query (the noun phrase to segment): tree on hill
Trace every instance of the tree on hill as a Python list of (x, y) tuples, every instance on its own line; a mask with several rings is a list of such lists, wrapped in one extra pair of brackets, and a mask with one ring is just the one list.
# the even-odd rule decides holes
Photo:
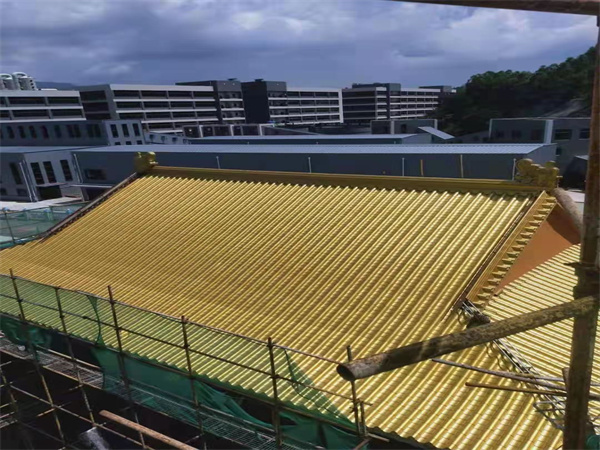
[(432, 116), (440, 120), (440, 126), (444, 131), (456, 135), (462, 135), (487, 129), (489, 119), (494, 118), (542, 116), (562, 107), (577, 98), (582, 104), (576, 114), (581, 115), (589, 114), (591, 107), (591, 96), (595, 58), (594, 47), (577, 57), (568, 59), (561, 63), (541, 67), (535, 72), (509, 70), (496, 72), (490, 71), (472, 76), (465, 85), (457, 89), (457, 94), (446, 99)]

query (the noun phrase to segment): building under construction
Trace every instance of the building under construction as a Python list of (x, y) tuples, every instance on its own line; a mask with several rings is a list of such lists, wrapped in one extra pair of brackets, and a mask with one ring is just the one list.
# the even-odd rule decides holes
[(520, 161), (517, 181), (383, 177), (194, 169), (156, 166), (151, 154), (139, 154), (136, 161), (137, 173), (50, 229), (41, 239), (2, 250), (0, 259), (2, 382), (2, 433), (14, 447), (53, 448), (88, 447), (269, 448), (558, 448), (562, 439), (564, 404), (563, 368), (568, 366), (571, 327), (568, 321), (502, 339), (363, 380), (348, 382), (335, 371), (344, 362), (571, 300), (576, 277), (568, 263), (576, 261), (580, 233), (554, 195), (558, 169)]

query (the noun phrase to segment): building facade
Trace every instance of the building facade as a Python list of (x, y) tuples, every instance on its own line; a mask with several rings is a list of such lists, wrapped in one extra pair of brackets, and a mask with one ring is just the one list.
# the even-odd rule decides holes
[(214, 93), (212, 86), (147, 85), (113, 84), (78, 87), (87, 119), (95, 120), (140, 120), (145, 131), (167, 133), (182, 133), (183, 126), (219, 123)]
[(61, 90), (0, 90), (0, 123), (5, 123), (14, 121), (29, 122), (52, 121), (62, 121), (85, 120), (85, 116), (79, 92), (75, 91)]
[(245, 124), (245, 116), (243, 99), (241, 82), (234, 79), (228, 80), (212, 80), (206, 81), (184, 82), (177, 83), (177, 85), (188, 86), (211, 86), (213, 89), (215, 103), (217, 110), (217, 117), (220, 123), (226, 125), (241, 124)]
[(344, 115), (347, 123), (368, 125), (373, 120), (408, 119), (421, 118), (434, 111), (438, 106), (442, 97), (454, 94), (456, 90), (449, 86), (439, 86), (412, 88), (402, 87), (401, 83), (372, 83), (368, 84), (353, 84), (351, 88), (342, 89)]
[(562, 173), (576, 156), (583, 156), (588, 154), (590, 133), (590, 118), (566, 118), (528, 118), (490, 119), (488, 132), (489, 142), (508, 143), (533, 143), (556, 144), (556, 153), (555, 160)]
[(0, 124), (0, 139), (3, 146), (92, 146), (115, 145), (141, 145), (147, 143), (140, 120), (110, 120), (106, 121), (96, 120), (63, 121), (57, 122), (53, 121), (31, 122), (14, 121)]
[(332, 88), (320, 88), (288, 87), (286, 82), (280, 81), (267, 81), (259, 79), (249, 82), (242, 82), (242, 89), (247, 123), (272, 123), (294, 125), (335, 124), (344, 122), (344, 116), (342, 106), (341, 90)]

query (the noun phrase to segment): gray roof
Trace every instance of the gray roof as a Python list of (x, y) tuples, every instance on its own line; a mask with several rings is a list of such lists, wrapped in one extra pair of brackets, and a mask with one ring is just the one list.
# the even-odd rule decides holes
[(273, 140), (326, 140), (373, 140), (396, 139), (402, 139), (415, 135), (413, 134), (370, 134), (334, 135), (316, 134), (317, 133), (308, 135), (303, 134), (291, 135), (279, 135), (257, 136), (212, 136), (201, 138), (193, 138), (195, 143), (200, 143), (204, 140), (231, 142), (235, 142), (237, 140), (266, 140), (264, 141)]
[(574, 157), (576, 158), (588, 161), (589, 159), (589, 155), (578, 155)]
[(85, 149), (91, 148), (93, 147), (79, 146), (0, 146), (0, 154), (15, 153), (19, 154), (26, 153), (36, 153), (58, 151), (69, 151)]
[(372, 144), (366, 145), (362, 144), (346, 145), (283, 145), (279, 146), (270, 144), (262, 145), (233, 144), (225, 145), (157, 145), (109, 146), (83, 148), (81, 152), (109, 152), (120, 153), (137, 152), (176, 153), (220, 153), (273, 154), (420, 154), (504, 154), (525, 155), (545, 145), (539, 144), (406, 144)]
[(428, 126), (423, 126), (418, 128), (419, 129), (437, 137), (448, 140), (448, 139), (452, 139), (455, 137), (451, 135), (435, 128)]

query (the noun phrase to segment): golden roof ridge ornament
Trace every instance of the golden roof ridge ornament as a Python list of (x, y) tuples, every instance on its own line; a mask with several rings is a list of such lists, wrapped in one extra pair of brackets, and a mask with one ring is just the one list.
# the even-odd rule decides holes
[(531, 159), (521, 159), (516, 163), (517, 173), (514, 180), (524, 184), (542, 187), (547, 190), (551, 190), (558, 187), (559, 175), (559, 170), (555, 165), (555, 161), (549, 161), (542, 165), (534, 163)]
[(134, 159), (134, 164), (135, 170), (138, 175), (144, 174), (151, 170), (154, 166), (158, 165), (155, 152), (137, 152), (137, 153)]

